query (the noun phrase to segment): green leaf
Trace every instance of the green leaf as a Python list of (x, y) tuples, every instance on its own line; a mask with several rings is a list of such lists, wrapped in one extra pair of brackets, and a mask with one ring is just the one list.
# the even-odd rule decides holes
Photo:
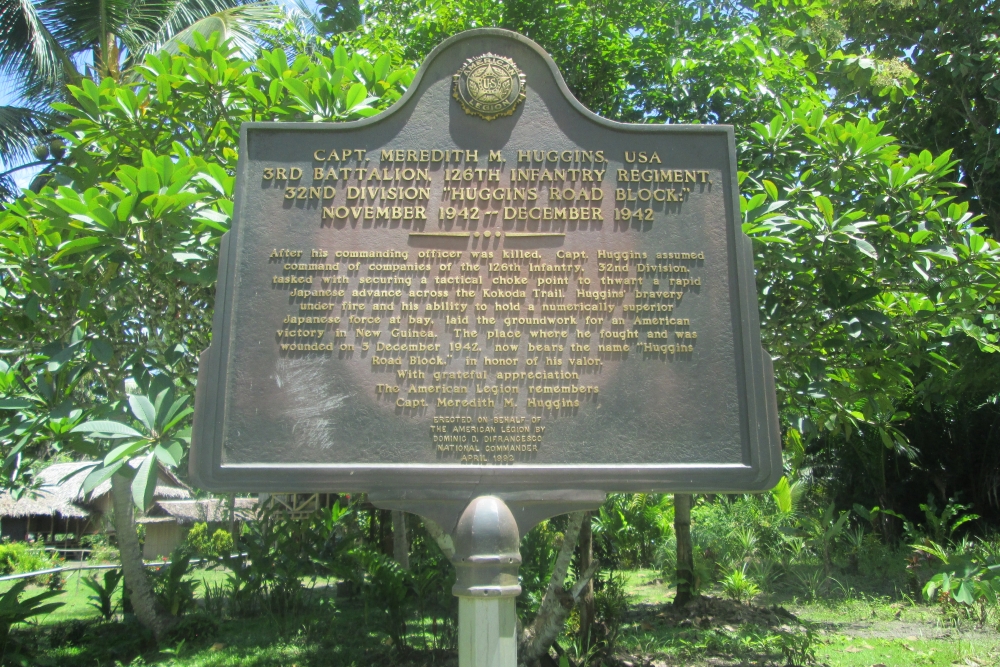
[(354, 83), (348, 91), (345, 100), (345, 108), (349, 111), (366, 99), (367, 95), (367, 88), (362, 83)]
[(142, 440), (137, 440), (132, 442), (121, 445), (111, 450), (104, 459), (103, 465), (108, 466), (122, 459), (128, 459), (131, 455), (146, 443)]
[(339, 44), (334, 51), (333, 60), (335, 67), (343, 67), (347, 65), (349, 61), (349, 57), (346, 48)]
[(127, 437), (144, 438), (143, 434), (128, 426), (119, 422), (107, 420), (96, 420), (83, 423), (73, 428), (71, 432), (86, 433), (90, 433), (99, 438), (122, 438)]
[(111, 345), (105, 341), (101, 340), (92, 341), (90, 350), (93, 357), (98, 361), (105, 363), (109, 363), (113, 358), (113, 349)]
[(391, 57), (387, 52), (377, 59), (373, 67), (376, 80), (385, 80), (387, 74), (391, 66)]
[(84, 481), (82, 489), (85, 496), (89, 496), (92, 491), (119, 471), (125, 463), (124, 458), (110, 466), (105, 466), (97, 465), (91, 472)]
[(152, 502), (153, 497), (157, 480), (157, 473), (156, 456), (152, 452), (144, 458), (132, 482), (131, 488), (133, 501), (137, 508), (144, 510), (149, 507)]
[(954, 595), (955, 601), (971, 606), (976, 602), (973, 594), (973, 582), (967, 579), (962, 581)]
[(866, 255), (874, 259), (878, 259), (878, 254), (875, 248), (868, 242), (860, 238), (854, 238), (855, 243), (859, 250)]
[(179, 463), (183, 455), (183, 447), (179, 441), (173, 441), (169, 446), (165, 447), (159, 443), (153, 450), (154, 455), (162, 462), (170, 467), (176, 467)]
[(773, 182), (764, 178), (763, 185), (765, 190), (770, 197), (774, 200), (778, 200), (778, 192), (777, 188)]
[(147, 397), (139, 395), (130, 395), (128, 399), (132, 412), (138, 420), (146, 426), (151, 432), (155, 431), (156, 415), (156, 411), (151, 401)]
[(158, 192), (160, 189), (160, 180), (155, 170), (149, 167), (143, 167), (138, 170), (137, 183), (138, 188), (144, 192)]
[(101, 244), (102, 240), (100, 237), (92, 236), (90, 237), (77, 238), (62, 244), (59, 249), (50, 259), (51, 262), (58, 262), (61, 258), (81, 252), (82, 252)]
[(6, 399), (0, 399), (0, 409), (13, 410), (29, 409), (35, 407), (35, 404), (31, 401), (24, 399), (19, 399), (10, 398)]
[(827, 222), (827, 223), (832, 224), (834, 219), (833, 215), (834, 211), (831, 201), (825, 196), (819, 196), (815, 198), (815, 203), (817, 208), (823, 215)]

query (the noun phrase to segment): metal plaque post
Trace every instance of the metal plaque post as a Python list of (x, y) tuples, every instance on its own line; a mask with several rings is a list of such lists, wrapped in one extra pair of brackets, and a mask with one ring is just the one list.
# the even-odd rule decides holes
[(516, 624), (515, 598), (521, 593), (518, 577), (520, 562), (518, 525), (503, 499), (493, 496), (476, 497), (464, 511), (453, 534), (455, 552), (453, 559), (457, 576), (453, 592), (459, 599), (459, 624), (458, 645), (459, 667), (516, 667)]
[(456, 569), (456, 582), (452, 591), (459, 599), (459, 667), (514, 667), (517, 663), (517, 633), (516, 598), (521, 592), (518, 575), (521, 558), (519, 551), (519, 538), (544, 519), (572, 512), (597, 509), (603, 502), (607, 494), (599, 491), (560, 491), (498, 492), (470, 497), (465, 494), (410, 492), (371, 492), (368, 497), (375, 507), (410, 512), (434, 523), (451, 541), (450, 557)]

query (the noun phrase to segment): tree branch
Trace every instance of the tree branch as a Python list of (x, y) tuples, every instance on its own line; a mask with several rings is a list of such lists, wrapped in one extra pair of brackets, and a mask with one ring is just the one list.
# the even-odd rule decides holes
[(577, 512), (571, 514), (547, 589), (535, 618), (529, 626), (520, 633), (518, 653), (519, 663), (526, 665), (536, 665), (540, 657), (547, 652), (562, 628), (569, 613), (575, 605), (590, 578), (596, 573), (599, 564), (596, 560), (579, 578), (571, 590), (567, 591), (564, 586), (570, 562), (578, 541), (585, 512)]
[(451, 536), (446, 533), (435, 521), (422, 517), (423, 524), (428, 533), (435, 541), (446, 557), (450, 560), (454, 555), (455, 551), (453, 542)]

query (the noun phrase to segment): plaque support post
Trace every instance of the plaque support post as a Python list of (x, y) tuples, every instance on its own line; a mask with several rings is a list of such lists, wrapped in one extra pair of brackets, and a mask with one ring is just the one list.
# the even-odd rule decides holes
[(517, 667), (517, 625), (515, 601), (521, 590), (517, 573), (522, 560), (519, 551), (520, 536), (544, 519), (570, 512), (595, 509), (603, 503), (606, 493), (598, 491), (564, 491), (486, 492), (482, 495), (398, 490), (369, 492), (368, 498), (377, 508), (409, 511), (437, 524), (449, 544), (443, 547), (457, 570), (453, 593), (459, 600), (458, 650), (460, 667)]
[(522, 590), (517, 580), (520, 563), (518, 526), (511, 512), (502, 499), (494, 496), (482, 496), (474, 499), (460, 517), (454, 532), (455, 553), (452, 560), (456, 568), (456, 582), (452, 590), (459, 599), (458, 628), (459, 667), (515, 667), (517, 642), (515, 600)]

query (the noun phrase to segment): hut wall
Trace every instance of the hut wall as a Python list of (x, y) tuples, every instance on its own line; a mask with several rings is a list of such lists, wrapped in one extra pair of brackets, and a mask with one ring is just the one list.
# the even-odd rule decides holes
[(28, 527), (28, 521), (27, 517), (3, 517), (0, 521), (0, 537), (14, 541), (24, 541), (26, 536)]
[(175, 548), (183, 542), (190, 528), (172, 521), (145, 524), (145, 540), (143, 548), (143, 557), (147, 560), (154, 560), (171, 554)]

